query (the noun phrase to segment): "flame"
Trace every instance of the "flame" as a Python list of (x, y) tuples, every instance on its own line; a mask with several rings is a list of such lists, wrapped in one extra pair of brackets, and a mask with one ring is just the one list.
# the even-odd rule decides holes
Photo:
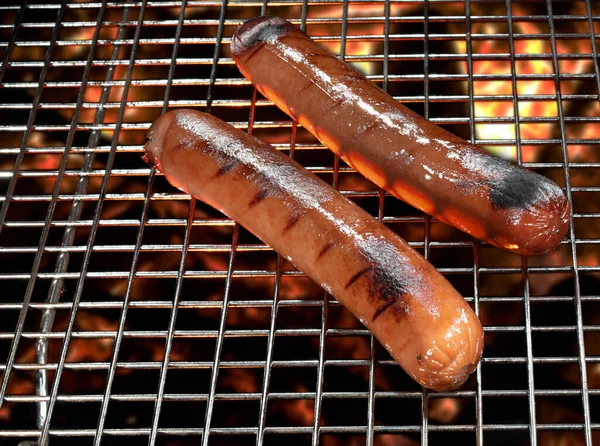
[[(105, 362), (110, 360), (114, 338), (110, 336), (103, 338), (75, 338), (71, 339), (66, 359), (66, 363), (93, 362)], [(89, 311), (80, 310), (77, 315), (75, 326), (75, 331), (94, 331), (107, 332), (116, 331), (118, 324), (116, 320), (111, 320)], [(10, 377), (7, 389), (7, 395), (35, 395), (34, 372), (17, 373), (13, 371)], [(83, 379), (61, 379), (61, 391), (68, 393), (73, 393), (83, 389), (88, 390), (101, 388), (105, 383), (104, 378), (92, 375)], [(17, 364), (36, 363), (35, 342), (30, 342), (23, 346), (16, 360)], [(62, 346), (62, 339), (60, 342), (48, 341), (48, 363), (56, 363)], [(64, 313), (58, 313), (52, 332), (65, 332), (69, 315)], [(14, 403), (8, 403), (0, 409), (0, 420), (11, 420)]]
[[(315, 283), (313, 287), (311, 282), (304, 278), (291, 276), (287, 276), (280, 280), (280, 298), (287, 300), (300, 300), (316, 296), (313, 291), (318, 288)], [(293, 271), (297, 268), (293, 267)]]
[[(103, 87), (84, 85), (84, 104), (78, 116), (78, 124), (92, 124), (98, 112)], [(89, 44), (57, 45), (53, 52), (53, 60), (70, 61), (85, 61), (91, 48)], [(111, 105), (104, 109), (104, 124), (110, 125), (115, 123), (119, 112), (119, 106), (123, 95), (124, 86), (111, 86), (107, 102)], [(125, 123), (149, 122), (156, 118), (157, 110), (153, 107), (138, 105), (126, 107), (124, 119)], [(159, 87), (151, 88), (133, 85), (129, 87), (127, 100), (131, 102), (139, 102), (162, 99), (163, 88)], [(72, 88), (66, 94), (64, 88), (49, 88), (44, 90), (43, 99), (49, 103), (75, 102), (79, 89)], [(44, 59), (45, 48), (41, 46), (27, 47), (18, 46), (12, 51), (11, 61), (23, 60), (27, 61)], [(166, 58), (170, 57), (170, 48), (164, 45), (140, 45), (135, 59)], [(61, 40), (78, 41), (91, 41), (95, 32), (95, 25), (84, 27), (67, 27)], [(132, 79), (160, 79), (165, 77), (163, 66), (146, 66), (134, 64)], [(144, 140), (144, 132), (120, 130), (119, 137), (119, 144), (142, 144)], [(57, 67), (49, 72), (46, 81), (55, 82), (73, 78), (73, 74), (69, 73), (67, 68)], [(106, 61), (110, 60), (115, 44), (102, 45), (98, 44), (95, 50), (94, 60)], [(83, 8), (71, 11), (77, 20), (83, 22), (96, 22), (96, 11)], [(109, 41), (117, 41), (118, 26), (103, 26), (100, 39)], [(111, 81), (125, 81), (129, 69), (127, 65), (116, 65)], [(118, 9), (108, 9), (104, 17), (103, 21), (120, 22), (122, 11)], [(129, 60), (131, 45), (120, 45), (117, 60), (123, 62)], [(55, 111), (69, 123), (73, 118), (74, 108), (60, 108)], [(95, 81), (103, 80), (108, 67), (96, 67), (90, 78)], [(156, 11), (148, 10), (144, 20), (149, 20), (161, 18)], [(35, 70), (25, 71), (24, 81), (35, 81)], [(114, 130), (103, 130), (101, 134), (104, 140), (111, 140)]]
[(395, 434), (384, 434), (380, 435), (375, 435), (373, 441), (375, 446), (419, 446), (420, 442), (407, 436)]
[[(362, 40), (346, 39), (345, 56), (366, 56), (381, 53), (382, 49), (382, 43), (380, 39)], [(348, 17), (382, 17), (384, 10), (383, 5), (363, 4), (356, 4), (350, 3), (348, 6)], [(308, 15), (309, 18), (343, 18), (342, 9), (336, 6), (311, 9)], [(341, 27), (337, 25), (325, 25), (323, 26), (314, 27), (309, 30), (311, 37), (331, 36), (337, 34), (341, 31)], [(384, 25), (382, 21), (371, 24), (360, 26), (360, 35), (382, 36), (384, 32)], [(353, 66), (364, 74), (369, 75), (374, 74), (376, 69), (376, 63), (368, 61), (360, 62), (350, 62)], [(332, 41), (320, 41), (319, 44), (325, 47), (335, 54), (341, 54), (341, 39)], [(348, 26), (348, 36), (356, 34), (352, 26)]]
[[(594, 140), (600, 133), (600, 123), (596, 122), (587, 122), (586, 124), (570, 125), (566, 127), (566, 135), (567, 139)], [(568, 146), (569, 162), (598, 162), (600, 158), (594, 145), (584, 144), (573, 144)], [(595, 100), (589, 104), (585, 104), (589, 107), (586, 111), (584, 115), (590, 117), (595, 117), (600, 116), (600, 104)]]
[(430, 417), (438, 422), (446, 424), (452, 423), (461, 411), (464, 405), (464, 400), (456, 398), (438, 398), (430, 400), (429, 415)]
[(220, 383), (223, 387), (231, 389), (238, 393), (251, 393), (260, 392), (261, 388), (256, 378), (256, 374), (247, 369), (235, 368), (225, 369), (221, 372)]
[[(514, 40), (514, 54), (528, 57), (515, 61), (515, 74), (550, 75), (550, 79), (539, 79), (517, 80), (517, 96), (528, 95), (556, 95), (553, 62), (548, 56), (553, 51), (548, 40), (526, 38)], [(519, 119), (528, 118), (558, 118), (558, 107), (555, 99), (529, 101), (518, 100)], [(508, 100), (474, 101), (475, 118), (514, 118), (514, 106), (512, 98)], [(476, 134), (478, 139), (493, 140), (516, 139), (516, 125), (512, 123), (476, 123)], [(474, 81), (473, 88), (474, 95), (498, 96), (503, 95), (513, 96), (512, 80), (494, 80)], [(527, 123), (520, 123), (520, 139), (550, 139), (556, 130), (557, 122), (541, 123)], [(504, 60), (485, 60), (473, 62), (473, 75), (511, 74), (510, 61)], [(510, 51), (506, 40), (473, 40), (472, 49), (474, 54), (496, 54)], [(591, 59), (574, 59), (559, 61), (560, 73), (579, 73), (591, 69)], [(539, 24), (523, 21), (516, 21), (513, 25), (513, 34), (540, 34)], [(557, 39), (557, 53), (586, 52), (589, 44), (577, 41), (578, 47), (574, 48), (572, 43)], [(501, 32), (499, 23), (487, 23), (474, 26), (473, 32), (480, 34), (493, 34)], [(516, 159), (516, 146), (491, 146), (490, 150), (499, 156)], [(525, 158), (532, 161), (536, 159), (537, 148), (523, 147)], [(577, 83), (564, 83), (562, 94), (573, 93)], [(514, 15), (527, 15), (520, 5), (514, 5)], [(462, 51), (466, 51), (466, 41), (456, 45)], [(462, 65), (463, 72), (467, 74), (467, 66), (465, 61)]]
[[(584, 422), (582, 414), (550, 399), (543, 399), (537, 403), (537, 423), (567, 424)], [(538, 435), (539, 444), (543, 444), (549, 446), (577, 446), (585, 443), (583, 432), (572, 432), (566, 431), (562, 432), (552, 431), (540, 431)], [(592, 444), (596, 444), (600, 439), (600, 433), (592, 432)]]
[[(74, 339), (70, 342), (66, 362), (100, 362), (109, 360), (112, 353), (112, 348), (114, 341), (113, 337), (90, 339)], [(76, 326), (81, 331), (116, 331), (119, 323), (115, 320), (109, 320), (103, 317), (93, 313), (85, 311), (79, 311), (77, 315)]]
[[(294, 399), (292, 400), (274, 400), (270, 406), (270, 410), (276, 413), (283, 413), (288, 420), (295, 426), (308, 426), (312, 425), (314, 417), (314, 400), (310, 399)], [(299, 393), (309, 392), (309, 390), (305, 385), (299, 384), (295, 390)]]

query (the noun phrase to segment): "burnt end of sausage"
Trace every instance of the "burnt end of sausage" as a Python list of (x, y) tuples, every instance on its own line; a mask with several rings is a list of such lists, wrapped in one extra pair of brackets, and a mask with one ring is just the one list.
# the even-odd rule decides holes
[(543, 177), (530, 171), (518, 168), (513, 168), (506, 174), (490, 185), (490, 200), (493, 207), (497, 209), (515, 209), (513, 208), (525, 209), (536, 202), (540, 194), (541, 187), (543, 183)]
[(233, 37), (231, 43), (231, 51), (233, 55), (238, 55), (260, 43), (271, 40), (280, 36), (284, 35), (290, 31), (296, 29), (291, 23), (280, 17), (266, 16), (262, 16), (251, 19), (242, 24)]

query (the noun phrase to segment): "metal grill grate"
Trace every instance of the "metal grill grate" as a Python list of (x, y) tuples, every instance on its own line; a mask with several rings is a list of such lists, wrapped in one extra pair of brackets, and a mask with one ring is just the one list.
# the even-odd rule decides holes
[[(593, 1), (313, 1), (191, 1), (74, 2), (63, 0), (0, 7), (0, 232), (0, 354), (3, 379), (0, 389), (0, 441), (4, 444), (210, 444), (359, 444), (380, 445), (450, 444), (592, 444), (600, 429), (595, 410), (600, 392), (599, 250), (600, 88), (596, 35), (600, 30), (600, 7)], [(183, 106), (204, 109), (278, 146), (391, 227), (430, 259), (475, 308), (486, 329), (486, 348), (481, 364), (462, 390), (451, 393), (427, 393), (406, 377), (374, 339), (339, 304), (268, 247), (216, 211), (175, 190), (140, 161), (145, 130), (166, 109)], [(233, 65), (229, 52), (229, 38), (241, 20), (265, 13), (288, 17), (420, 114), (458, 134), (548, 176), (563, 186), (574, 206), (569, 237), (555, 253), (525, 259), (482, 244), (398, 202), (362, 178), (254, 91)]]

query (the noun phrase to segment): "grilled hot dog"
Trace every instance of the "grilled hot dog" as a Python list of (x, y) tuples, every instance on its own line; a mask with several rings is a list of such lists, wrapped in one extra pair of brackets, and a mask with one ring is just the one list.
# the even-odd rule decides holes
[(176, 110), (163, 115), (150, 127), (146, 149), (146, 160), (164, 173), (169, 182), (233, 218), (302, 270), (344, 305), (366, 325), (392, 356), (418, 382), (434, 391), (454, 389), (463, 383), (479, 361), (483, 346), (483, 329), (475, 314), (460, 295), (436, 269), (391, 230), (301, 166), (269, 145), (207, 114), (189, 110)]
[(235, 32), (231, 45), (232, 55), (241, 72), (269, 99), (296, 120), (345, 161), (366, 177), (395, 196), (438, 219), (493, 245), (524, 255), (544, 253), (558, 245), (568, 229), (570, 205), (561, 188), (547, 178), (498, 158), (429, 122), (396, 101), (347, 64), (338, 59), (284, 19), (276, 17), (259, 17), (248, 21)]

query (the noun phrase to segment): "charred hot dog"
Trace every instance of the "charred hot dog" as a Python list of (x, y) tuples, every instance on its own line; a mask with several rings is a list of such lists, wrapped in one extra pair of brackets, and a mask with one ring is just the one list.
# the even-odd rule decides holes
[(235, 32), (231, 45), (232, 55), (241, 72), (269, 99), (300, 123), (341, 158), (369, 179), (395, 196), (438, 219), (493, 245), (524, 255), (544, 253), (558, 245), (568, 229), (570, 205), (561, 188), (547, 178), (498, 158), (429, 122), (396, 101), (347, 64), (338, 59), (284, 19), (276, 17), (259, 17), (248, 21)]
[(146, 160), (164, 173), (169, 182), (223, 212), (244, 226), (303, 271), (337, 299), (367, 326), (398, 363), (420, 384), (434, 390), (454, 389), (463, 383), (479, 361), (483, 346), (483, 329), (474, 312), (454, 288), (431, 264), (391, 230), (301, 166), (269, 145), (207, 114), (189, 110), (176, 110), (163, 115), (150, 128), (146, 148)]

